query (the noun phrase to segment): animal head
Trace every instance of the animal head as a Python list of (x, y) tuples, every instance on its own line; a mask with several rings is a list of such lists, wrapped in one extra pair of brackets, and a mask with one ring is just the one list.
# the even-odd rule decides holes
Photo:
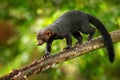
[(52, 35), (52, 31), (49, 29), (40, 29), (37, 34), (37, 38), (38, 44), (36, 45), (41, 45), (49, 40), (49, 39)]

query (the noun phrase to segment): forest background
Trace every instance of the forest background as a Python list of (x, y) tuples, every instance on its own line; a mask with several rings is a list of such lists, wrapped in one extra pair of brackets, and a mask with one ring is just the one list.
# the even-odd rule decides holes
[[(40, 28), (44, 28), (46, 26), (50, 24), (65, 12), (69, 11), (70, 10), (79, 10), (83, 12), (88, 13), (96, 17), (102, 21), (106, 28), (109, 32), (120, 29), (120, 0), (0, 0), (0, 76), (2, 76), (12, 71), (12, 69), (17, 69), (30, 63), (37, 59), (40, 59), (44, 53), (45, 48), (45, 44), (41, 46), (37, 46), (36, 33)], [(104, 48), (93, 51), (86, 55), (81, 56), (69, 61), (67, 61), (58, 65), (51, 69), (49, 69), (37, 75), (31, 77), (29, 80), (49, 80), (47, 79), (56, 80), (119, 80), (120, 78), (120, 43), (116, 43), (118, 44), (114, 44), (115, 52), (115, 62), (112, 64), (108, 61), (107, 52)], [(66, 40), (58, 40), (53, 42), (52, 49), (52, 54), (53, 54), (60, 51), (66, 46), (65, 41)], [(88, 35), (86, 35), (82, 34), (85, 42)], [(98, 31), (96, 31), (95, 37), (99, 36), (100, 35)], [(73, 37), (73, 45), (76, 41)]]

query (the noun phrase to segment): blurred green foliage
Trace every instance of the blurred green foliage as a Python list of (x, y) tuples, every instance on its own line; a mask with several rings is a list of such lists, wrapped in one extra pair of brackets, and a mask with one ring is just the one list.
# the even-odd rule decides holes
[[(45, 48), (45, 44), (39, 47), (35, 44), (37, 44), (36, 37), (36, 33), (39, 29), (44, 27), (50, 24), (62, 14), (67, 11), (72, 10), (80, 10), (95, 16), (101, 20), (104, 24), (109, 32), (120, 28), (120, 0), (69, 0), (0, 0), (0, 76), (1, 76), (8, 73), (13, 69), (17, 69), (21, 67), (22, 66), (26, 65), (37, 59), (40, 59), (44, 53)], [(101, 49), (94, 51), (91, 52), (91, 54), (88, 54), (60, 64), (55, 66), (55, 68), (50, 69), (43, 72), (30, 78), (30, 80), (49, 80), (47, 79), (56, 80), (119, 80), (120, 78), (120, 53), (119, 55), (120, 49), (120, 43), (114, 44), (116, 56), (115, 62), (112, 64), (108, 61), (106, 49)], [(53, 53), (63, 50), (61, 49), (65, 47), (65, 40), (58, 40), (53, 42), (52, 50), (52, 54)], [(97, 30), (95, 37), (99, 35), (98, 31)], [(82, 35), (84, 36), (84, 41), (86, 41), (86, 35)], [(73, 43), (75, 43), (76, 39), (73, 39)]]

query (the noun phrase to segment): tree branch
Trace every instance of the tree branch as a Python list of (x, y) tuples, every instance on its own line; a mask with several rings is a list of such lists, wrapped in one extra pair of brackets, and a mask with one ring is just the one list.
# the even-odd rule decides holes
[[(93, 40), (87, 42), (83, 44), (72, 48), (71, 50), (67, 51), (63, 51), (59, 52), (54, 55), (52, 55), (49, 57), (45, 59), (42, 58), (42, 59), (34, 61), (34, 62), (24, 67), (17, 70), (14, 70), (10, 73), (0, 78), (0, 80), (24, 80), (28, 78), (29, 76), (34, 75), (40, 72), (44, 71), (49, 68), (53, 67), (54, 65), (65, 61), (68, 60), (72, 59), (81, 55), (86, 54), (89, 52), (90, 52), (99, 48), (102, 48), (104, 46), (104, 42), (102, 37), (101, 36)], [(113, 42), (113, 43), (120, 42), (120, 30), (117, 30), (110, 33), (110, 34), (112, 38)]]

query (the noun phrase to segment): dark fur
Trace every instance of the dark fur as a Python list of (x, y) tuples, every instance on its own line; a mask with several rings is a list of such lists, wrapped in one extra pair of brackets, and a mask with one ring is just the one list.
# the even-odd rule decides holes
[[(38, 41), (41, 40), (43, 40), (42, 44), (38, 42), (38, 46), (39, 45), (41, 45), (45, 42), (47, 42), (46, 50), (46, 54), (50, 54), (52, 41), (56, 39), (61, 39), (66, 38), (67, 46), (65, 49), (70, 49), (72, 45), (72, 40), (71, 35), (75, 37), (78, 41), (79, 44), (83, 43), (82, 42), (82, 37), (80, 33), (81, 32), (85, 34), (89, 34), (88, 38), (87, 39), (87, 40), (91, 40), (93, 37), (95, 33), (95, 28), (91, 27), (91, 25), (89, 23), (93, 24), (100, 32), (104, 39), (105, 46), (107, 47), (109, 58), (109, 59), (112, 63), (114, 60), (114, 51), (112, 41), (110, 36), (103, 24), (96, 18), (88, 14), (80, 12), (81, 11), (75, 10), (73, 10), (65, 13), (61, 16), (54, 22), (45, 28), (37, 32), (39, 33), (37, 35)], [(45, 36), (48, 36), (47, 40), (46, 40)], [(47, 32), (49, 32), (48, 34), (44, 34)], [(41, 35), (42, 37), (39, 36)], [(49, 33), (49, 37), (48, 35)]]

